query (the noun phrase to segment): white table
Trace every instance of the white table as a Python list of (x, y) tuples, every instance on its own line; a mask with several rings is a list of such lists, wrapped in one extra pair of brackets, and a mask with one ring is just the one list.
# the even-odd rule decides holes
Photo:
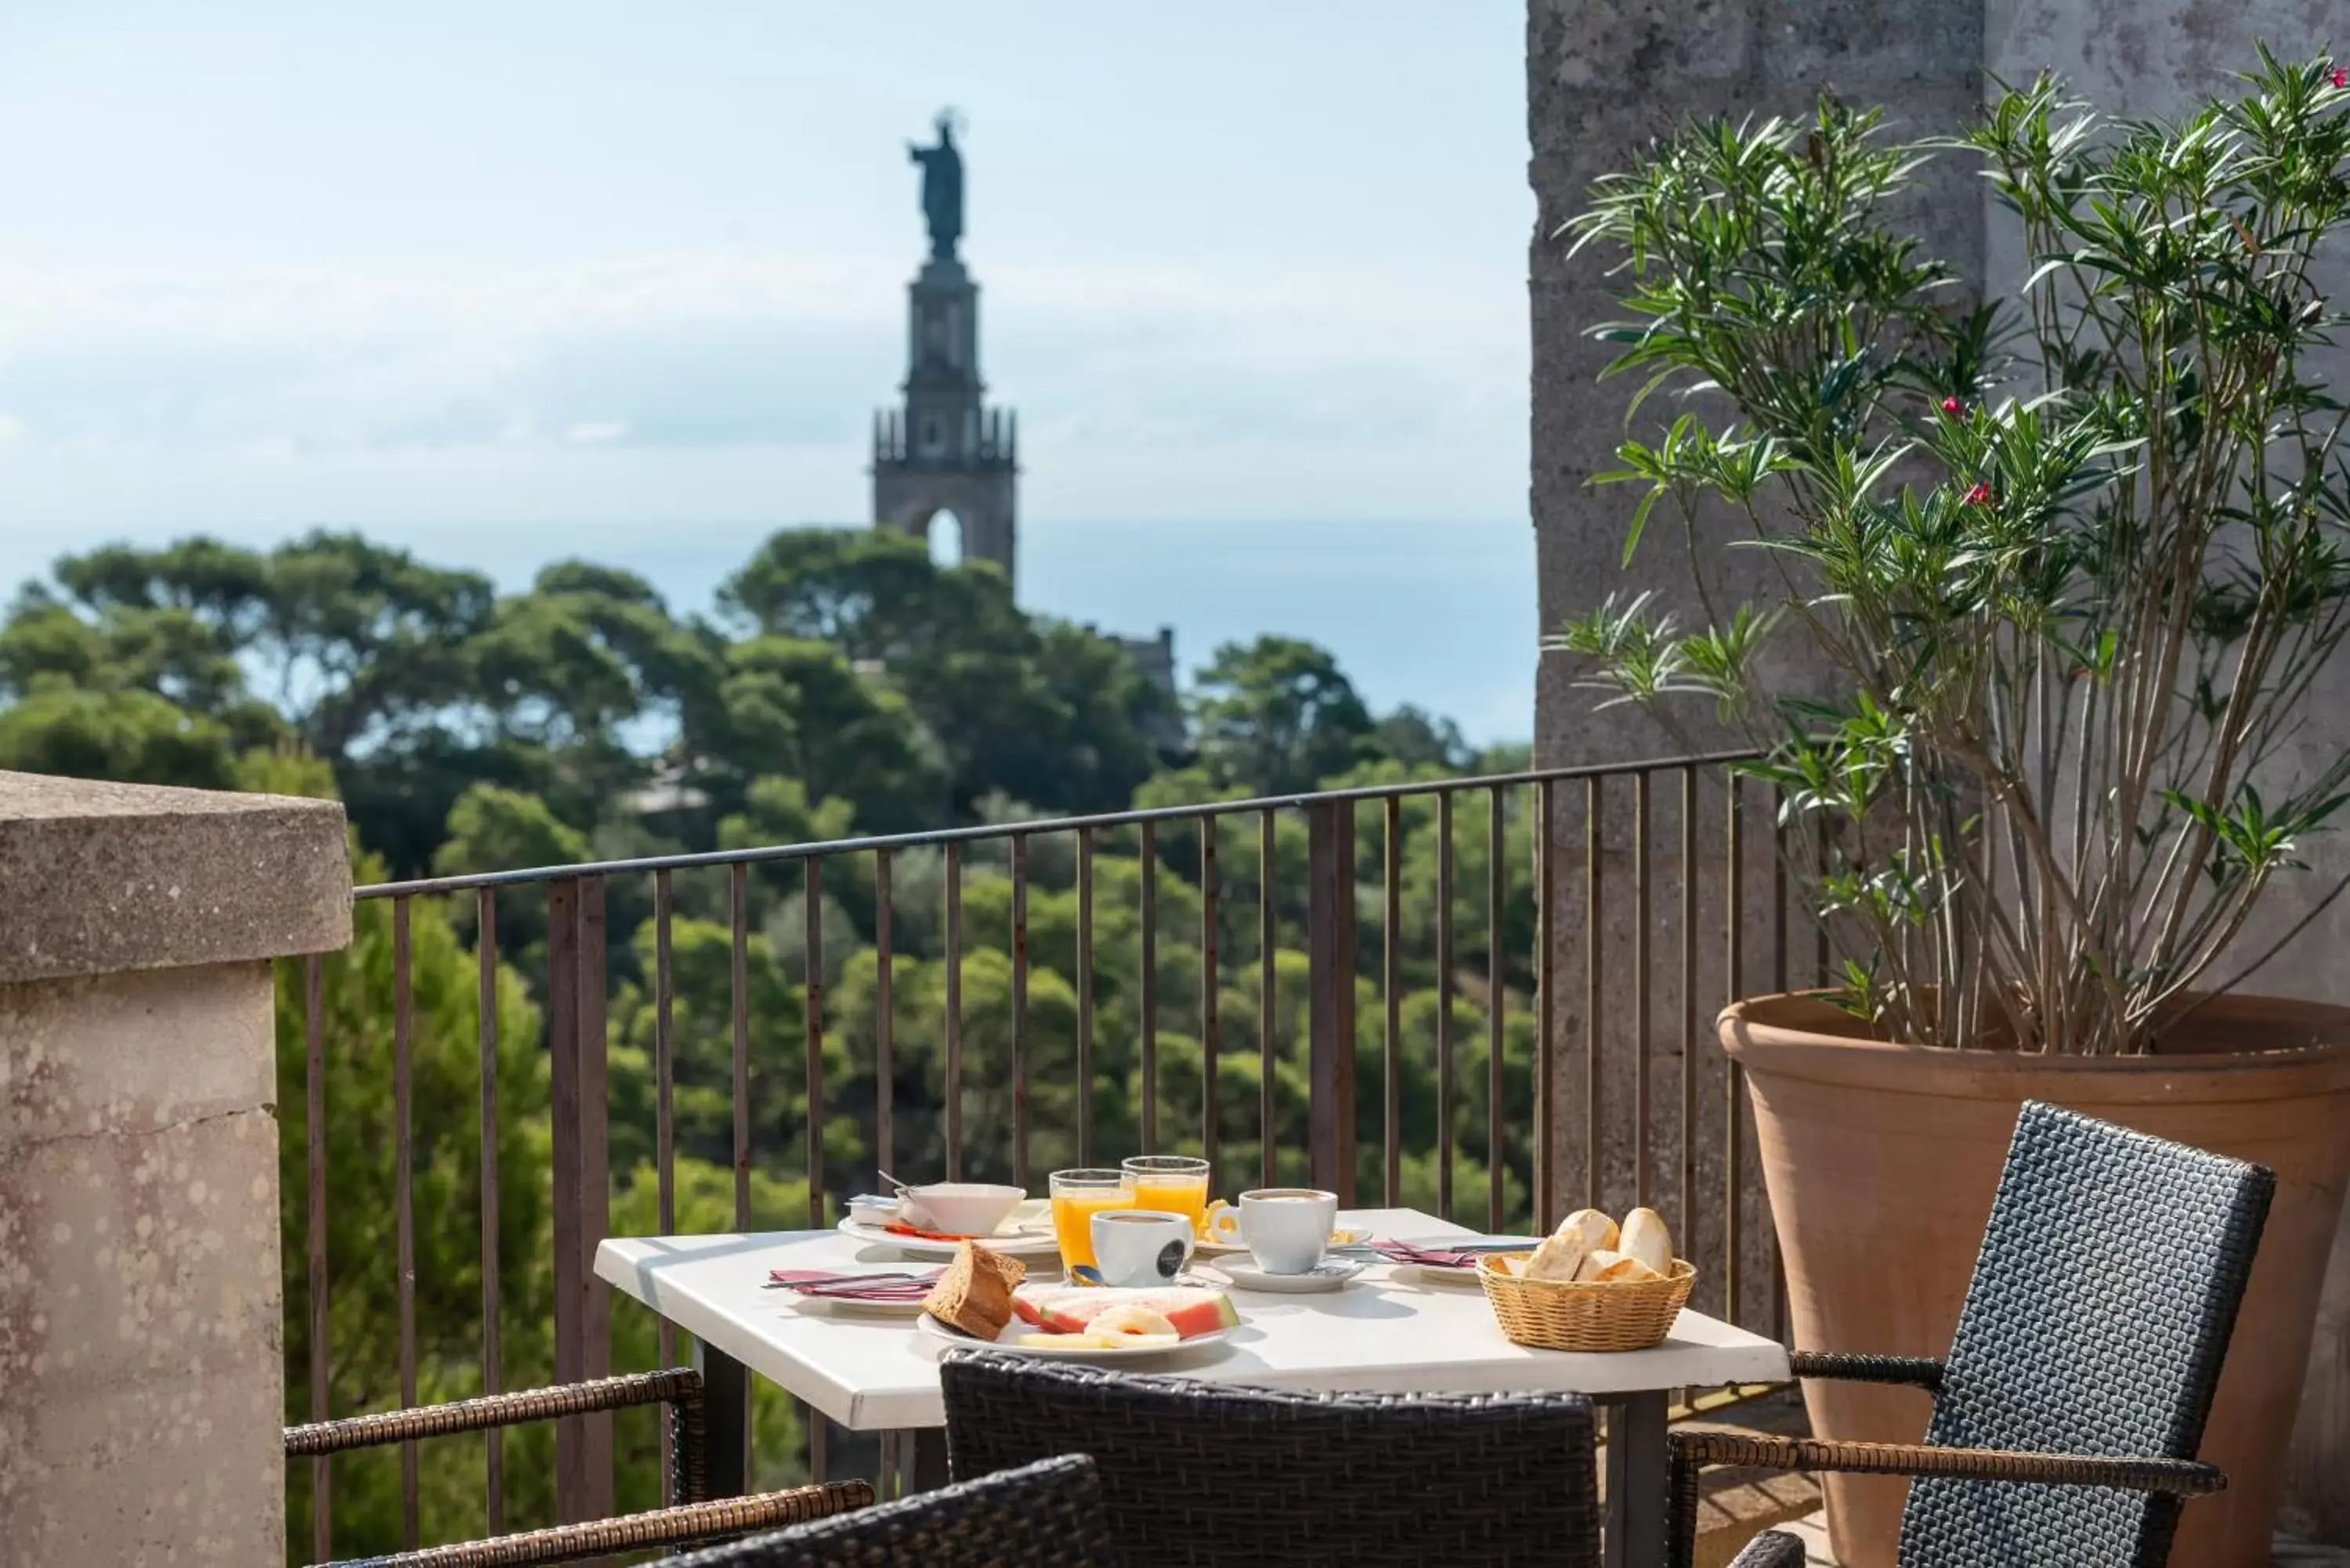
[[(1664, 1345), (1641, 1353), (1577, 1354), (1525, 1349), (1503, 1338), (1481, 1290), (1404, 1282), (1390, 1266), (1376, 1263), (1357, 1284), (1338, 1293), (1302, 1295), (1232, 1291), (1243, 1327), (1223, 1345), (1176, 1355), (1145, 1368), (1217, 1381), (1302, 1391), (1419, 1392), (1575, 1391), (1618, 1407), (1608, 1442), (1608, 1562), (1643, 1568), (1663, 1562), (1666, 1403), (1673, 1388), (1787, 1380), (1790, 1366), (1782, 1345), (1687, 1310)], [(596, 1260), (597, 1275), (694, 1336), (707, 1387), (713, 1496), (742, 1490), (745, 1372), (763, 1376), (852, 1431), (935, 1430), (945, 1424), (934, 1340), (915, 1334), (909, 1321), (806, 1308), (788, 1293), (765, 1288), (770, 1268), (836, 1269), (902, 1261), (901, 1255), (827, 1231), (605, 1240)], [(1346, 1210), (1341, 1224), (1398, 1240), (1470, 1238), (1477, 1233), (1409, 1209)], [(940, 1473), (941, 1449), (932, 1441), (917, 1469)]]

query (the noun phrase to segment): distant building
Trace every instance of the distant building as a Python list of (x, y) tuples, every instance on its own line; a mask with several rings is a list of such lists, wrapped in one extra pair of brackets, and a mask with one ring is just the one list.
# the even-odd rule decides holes
[[(627, 814), (639, 817), (681, 815), (708, 808), (712, 799), (705, 792), (687, 782), (690, 771), (683, 763), (671, 763), (658, 769), (643, 786), (622, 794), (619, 805)], [(695, 769), (704, 769), (710, 765), (706, 760), (695, 759)]]
[[(960, 525), (962, 558), (991, 561), (1016, 586), (1017, 420), (1013, 410), (988, 408), (979, 366), (978, 288), (958, 254), (963, 225), (964, 171), (950, 111), (935, 120), (937, 142), (929, 148), (909, 144), (910, 159), (922, 167), (921, 203), (931, 240), (931, 253), (909, 289), (909, 367), (899, 406), (876, 412), (871, 468), (874, 524), (926, 539), (939, 514), (951, 513)], [(1156, 638), (1117, 639), (1146, 678), (1174, 698), (1178, 691), (1172, 627), (1162, 626)], [(1185, 738), (1180, 718), (1154, 740), (1170, 750), (1180, 748)]]
[(1170, 714), (1148, 737), (1162, 750), (1171, 752), (1181, 750), (1187, 738), (1180, 712), (1174, 649), (1174, 628), (1162, 624), (1155, 639), (1117, 638), (1140, 674), (1170, 698)]
[(961, 556), (992, 562), (1014, 579), (1017, 466), (1016, 414), (987, 407), (978, 361), (978, 288), (956, 252), (962, 231), (962, 168), (948, 113), (937, 119), (938, 145), (909, 151), (923, 167), (923, 204), (931, 239), (931, 253), (910, 287), (909, 367), (900, 407), (876, 413), (871, 469), (875, 524), (925, 538), (940, 512), (951, 513), (961, 528)]

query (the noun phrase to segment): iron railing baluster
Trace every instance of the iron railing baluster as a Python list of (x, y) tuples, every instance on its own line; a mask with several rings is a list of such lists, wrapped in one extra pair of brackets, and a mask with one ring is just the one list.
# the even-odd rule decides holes
[[(413, 1407), (418, 1400), (412, 1152), (412, 1088), (411, 899), (400, 898), (392, 906), (394, 1033), (393, 1053), (396, 1262), (399, 1374), (401, 1408)], [(420, 1542), (418, 1445), (411, 1440), (400, 1445), (402, 1539), (406, 1549), (414, 1550)]]

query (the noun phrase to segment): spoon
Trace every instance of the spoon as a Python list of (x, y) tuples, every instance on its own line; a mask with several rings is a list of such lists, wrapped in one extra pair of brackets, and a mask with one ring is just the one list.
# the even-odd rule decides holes
[[(1072, 1277), (1089, 1286), (1107, 1288), (1107, 1280), (1096, 1266), (1083, 1264), (1076, 1264), (1068, 1267), (1066, 1272)], [(1169, 1283), (1175, 1285), (1212, 1286), (1215, 1282), (1187, 1271), (1177, 1274)]]
[(910, 1185), (899, 1179), (887, 1170), (877, 1167), (877, 1171), (882, 1180), (892, 1187), (898, 1196), (902, 1197), (910, 1190)]

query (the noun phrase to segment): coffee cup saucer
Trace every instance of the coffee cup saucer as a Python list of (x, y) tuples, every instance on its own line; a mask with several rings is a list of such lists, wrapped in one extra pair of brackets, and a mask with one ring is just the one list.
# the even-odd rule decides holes
[(1219, 1258), (1205, 1265), (1228, 1279), (1234, 1289), (1272, 1293), (1313, 1293), (1341, 1290), (1364, 1272), (1365, 1264), (1354, 1260), (1326, 1255), (1315, 1269), (1302, 1273), (1273, 1273), (1259, 1267), (1253, 1256), (1245, 1253)]

